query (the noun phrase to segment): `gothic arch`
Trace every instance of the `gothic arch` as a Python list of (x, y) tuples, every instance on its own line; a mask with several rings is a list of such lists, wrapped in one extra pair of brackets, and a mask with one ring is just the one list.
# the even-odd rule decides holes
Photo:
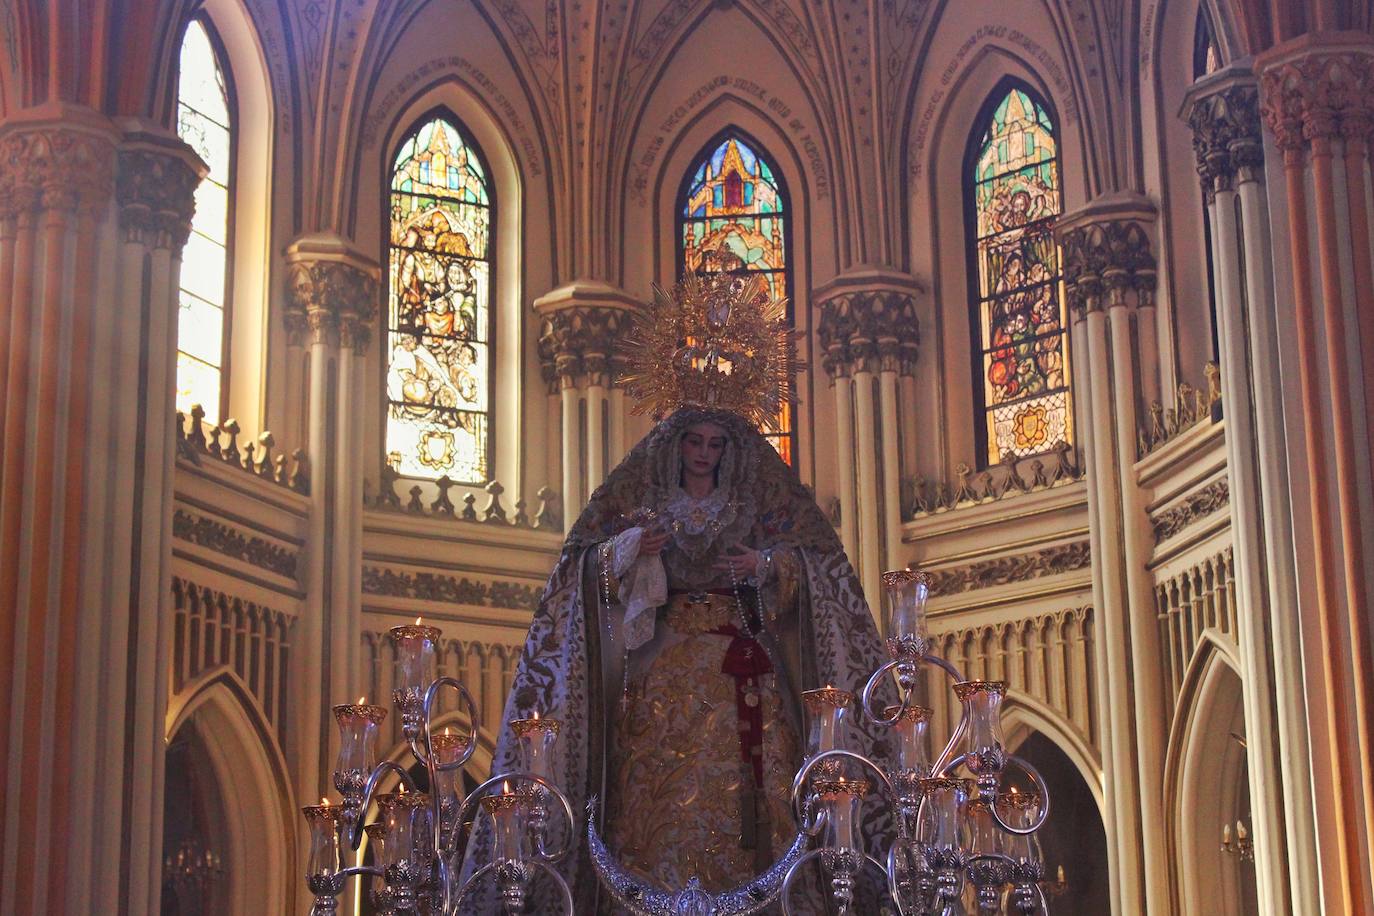
[(256, 916), (271, 902), (283, 912), (294, 904), (299, 876), (294, 839), (298, 826), (292, 788), (285, 762), (274, 735), (255, 699), (240, 679), (228, 668), (212, 671), (193, 682), (169, 702), (163, 739), (169, 741), (186, 725), (193, 722), (224, 800), (225, 867), (229, 882), (227, 911), (235, 916)]
[[(443, 115), (474, 143), (487, 174), (494, 212), (491, 257), (491, 385), (489, 406), (491, 445), (488, 479), (509, 483), (521, 480), (521, 430), (526, 409), (525, 397), (542, 398), (542, 387), (530, 382), (538, 377), (538, 367), (522, 358), (526, 345), (522, 303), (527, 279), (521, 251), (542, 241), (525, 237), (525, 209), (529, 199), (511, 137), (481, 96), (453, 74), (446, 74), (424, 87), (400, 106), (374, 148), (359, 156), (364, 165), (354, 186), (352, 206), (360, 215), (352, 232), (363, 250), (387, 265), (388, 205), (394, 153), (406, 137), (430, 115)], [(364, 441), (384, 443), (386, 316), (384, 307), (378, 317), (376, 370), (365, 385)], [(379, 473), (383, 451), (378, 447), (365, 456), (365, 472), (372, 477)]]
[[(911, 181), (906, 204), (909, 228), (908, 251), (914, 275), (931, 277), (930, 294), (916, 302), (924, 347), (916, 369), (921, 415), (935, 417), (935, 435), (922, 438), (920, 465), (941, 470), (934, 476), (947, 478), (960, 461), (977, 466), (978, 450), (973, 400), (969, 395), (969, 379), (974, 378), (975, 343), (968, 311), (970, 262), (966, 254), (973, 243), (966, 226), (965, 201), (967, 178), (965, 157), (976, 120), (993, 95), (1012, 78), (1026, 85), (1045, 103), (1055, 122), (1060, 178), (1061, 212), (1069, 212), (1088, 197), (1090, 183), (1083, 171), (1091, 156), (1085, 147), (1083, 115), (1070, 124), (1066, 113), (1073, 101), (1063, 99), (1038, 69), (1014, 51), (988, 42), (953, 76), (926, 133), (915, 127), (902, 168), (909, 174), (919, 170), (920, 177)], [(1082, 404), (1074, 403), (1074, 429), (1081, 429)], [(920, 149), (910, 148), (915, 139), (924, 139)]]
[(1185, 674), (1166, 755), (1165, 780), (1170, 843), (1180, 911), (1243, 914), (1256, 913), (1253, 871), (1246, 881), (1237, 862), (1230, 861), (1219, 847), (1221, 825), (1243, 815), (1241, 809), (1248, 801), (1248, 779), (1244, 749), (1232, 735), (1244, 736), (1245, 730), (1240, 663), (1233, 645), (1213, 631), (1205, 631)]
[(1057, 711), (1038, 700), (1020, 691), (1009, 690), (1003, 705), (1004, 732), (1012, 752), (1033, 732), (1039, 732), (1052, 742), (1072, 761), (1080, 776), (1091, 792), (1101, 814), (1104, 810), (1104, 795), (1103, 774), (1099, 754), (1084, 738), (1080, 732)]

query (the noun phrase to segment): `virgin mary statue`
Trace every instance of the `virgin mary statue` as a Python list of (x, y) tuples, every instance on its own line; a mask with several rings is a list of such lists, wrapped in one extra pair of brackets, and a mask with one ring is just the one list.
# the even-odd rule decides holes
[[(669, 891), (697, 878), (706, 890), (719, 893), (748, 882), (784, 854), (797, 836), (788, 805), (791, 782), (806, 749), (801, 691), (831, 685), (854, 689), (880, 664), (880, 640), (851, 566), (829, 520), (759, 429), (759, 419), (776, 416), (796, 366), (782, 302), (768, 299), (760, 282), (727, 275), (689, 276), (640, 315), (627, 389), (664, 417), (610, 474), (572, 527), (533, 619), (506, 708), (505, 720), (554, 716), (562, 721), (554, 769), (556, 782), (579, 810), (591, 800), (609, 852), (624, 870)], [(561, 870), (573, 889), (579, 914), (617, 912), (598, 884), (585, 836), (577, 836)], [(517, 747), (508, 727), (501, 729), (492, 771), (515, 769)], [(481, 829), (470, 843), (466, 873), (490, 846)], [(866, 752), (877, 750), (873, 734), (855, 735)]]

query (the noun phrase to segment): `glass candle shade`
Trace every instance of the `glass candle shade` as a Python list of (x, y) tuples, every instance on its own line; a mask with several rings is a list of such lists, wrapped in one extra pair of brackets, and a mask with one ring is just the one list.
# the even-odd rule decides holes
[(1001, 706), (1006, 690), (1006, 682), (972, 680), (955, 683), (954, 691), (964, 707), (964, 715), (968, 723), (965, 765), (977, 780), (980, 792), (984, 794), (995, 794), (998, 779), (1005, 765), (1007, 758), (1001, 724)]
[(931, 772), (931, 764), (929, 759), (927, 731), (933, 711), (928, 707), (912, 705), (903, 710), (895, 705), (886, 708), (885, 715), (889, 719), (900, 714), (892, 729), (898, 740), (898, 769), (926, 778)]
[(845, 717), (854, 700), (854, 693), (829, 686), (824, 688), (803, 691), (802, 698), (809, 718), (808, 752), (811, 756), (844, 746), (842, 728)]
[(524, 862), (529, 856), (527, 826), (530, 803), (529, 794), (511, 791), (508, 784), (500, 794), (483, 796), (479, 802), (492, 819), (495, 842), (494, 853), (496, 861)]
[(307, 870), (307, 881), (332, 878), (341, 868), (341, 851), (339, 827), (343, 814), (343, 805), (326, 804), (303, 806), (302, 811), (309, 827), (311, 839)]
[(388, 711), (380, 706), (359, 703), (338, 705), (331, 707), (339, 729), (340, 743), (334, 775), (335, 787), (352, 803), (359, 801), (366, 780), (376, 762), (380, 725), (386, 717)]
[(859, 805), (870, 789), (869, 783), (862, 779), (851, 780), (840, 776), (835, 778), (824, 778), (816, 780), (813, 787), (819, 798), (820, 804), (827, 815), (829, 827), (827, 847), (834, 849), (857, 849), (860, 845), (857, 840), (857, 825)]
[[(1024, 835), (1003, 832), (999, 830), (1003, 837), (1004, 852), (1012, 859), (1016, 869), (1015, 881), (1039, 881), (1043, 870), (1038, 840), (1034, 834)], [(1033, 825), (1039, 816), (1041, 800), (1037, 792), (1021, 792), (1014, 786), (1004, 792), (1000, 793), (995, 802), (998, 814), (1008, 826), (1018, 829), (1024, 829)]]
[(519, 765), (522, 770), (552, 782), (554, 774), (553, 753), (561, 727), (561, 720), (553, 718), (540, 718), (537, 712), (531, 717), (511, 720), (509, 724), (518, 744)]
[(405, 715), (420, 715), (418, 705), (422, 700), (426, 689), (433, 678), (432, 674), (436, 644), (441, 634), (437, 628), (416, 623), (391, 628), (390, 635), (396, 646), (396, 662), (394, 692), (395, 701)]
[(966, 780), (944, 777), (934, 777), (920, 780), (920, 786), (926, 800), (926, 817), (922, 825), (921, 840), (939, 856), (936, 866), (961, 867), (967, 845), (966, 827), (963, 813), (968, 796)]
[(930, 579), (927, 573), (903, 568), (882, 574), (882, 582), (888, 597), (889, 611), (886, 641), (891, 658), (919, 659), (928, 654), (931, 646), (926, 616), (926, 604), (929, 594)]
[(387, 839), (384, 845), (385, 861), (387, 866), (415, 865), (426, 859), (430, 844), (429, 831), (429, 798), (426, 793), (406, 792), (393, 795), (384, 807), (384, 821)]

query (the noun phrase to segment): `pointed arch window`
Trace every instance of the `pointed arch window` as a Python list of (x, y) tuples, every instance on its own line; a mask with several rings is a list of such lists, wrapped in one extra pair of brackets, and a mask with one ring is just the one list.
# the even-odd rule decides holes
[(1060, 442), (1073, 442), (1073, 422), (1065, 315), (1059, 250), (1051, 230), (1062, 208), (1060, 174), (1055, 125), (1046, 104), (1025, 84), (1010, 80), (992, 94), (975, 124), (967, 167), (966, 198), (972, 261), (970, 268), (979, 459), (989, 465), (1047, 451)]
[(386, 397), (386, 455), (388, 463), (403, 476), (434, 479), (446, 476), (459, 483), (482, 483), (489, 479), (490, 455), (492, 257), (490, 248), (495, 215), (488, 169), (482, 155), (455, 118), (439, 113), (423, 118), (398, 146), (390, 171), (388, 268), (389, 274)]
[[(788, 315), (791, 320), (790, 290), (791, 284), (787, 255), (790, 238), (788, 194), (784, 182), (762, 148), (736, 130), (728, 130), (709, 142), (689, 170), (677, 200), (678, 225), (677, 244), (679, 273), (726, 269), (762, 273), (774, 297), (789, 299)], [(795, 445), (795, 405), (788, 404), (764, 433), (785, 460), (792, 464)], [(723, 250), (728, 253), (723, 260), (715, 255)]]
[(210, 169), (196, 189), (192, 230), (182, 253), (177, 334), (176, 409), (188, 413), (194, 404), (202, 405), (208, 422), (218, 423), (223, 419), (230, 291), (230, 243), (233, 219), (234, 119), (232, 86), (218, 39), (204, 19), (196, 18), (188, 24), (180, 47), (177, 106), (177, 126), (180, 137), (195, 150)]

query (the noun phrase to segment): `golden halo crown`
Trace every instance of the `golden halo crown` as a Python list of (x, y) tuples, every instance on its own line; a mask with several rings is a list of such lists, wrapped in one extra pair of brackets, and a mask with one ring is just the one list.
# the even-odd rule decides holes
[[(687, 274), (668, 291), (655, 284), (653, 301), (636, 314), (626, 345), (627, 369), (623, 379), (625, 389), (639, 401), (633, 412), (663, 417), (684, 406), (720, 409), (740, 415), (761, 428), (769, 428), (792, 398), (795, 375), (804, 367), (796, 358), (796, 334), (788, 323), (786, 298), (772, 298), (766, 278), (758, 273), (721, 271)], [(728, 254), (708, 257), (707, 265), (727, 263)]]

